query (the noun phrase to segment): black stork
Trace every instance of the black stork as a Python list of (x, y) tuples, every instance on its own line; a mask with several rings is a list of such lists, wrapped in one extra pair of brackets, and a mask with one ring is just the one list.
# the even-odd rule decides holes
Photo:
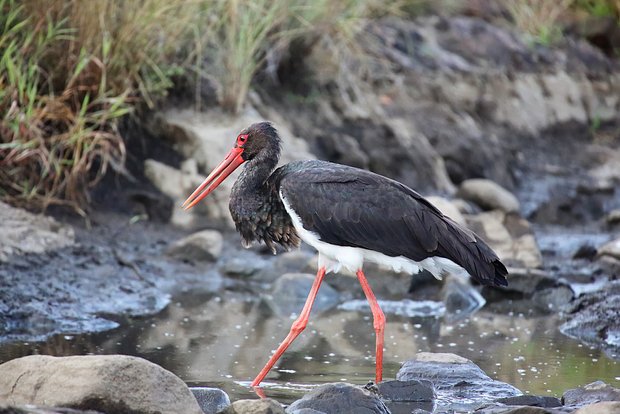
[(193, 207), (215, 189), (236, 168), (245, 163), (245, 167), (232, 188), (229, 208), (237, 229), (241, 234), (244, 246), (249, 246), (253, 241), (264, 242), (275, 253), (276, 243), (287, 249), (299, 246), (302, 240), (319, 251), (318, 271), (304, 306), (289, 333), (251, 384), (258, 386), (287, 348), (306, 327), (313, 303), (326, 273), (344, 270), (355, 274), (370, 305), (376, 337), (376, 383), (382, 381), (382, 370), (385, 317), (362, 270), (366, 260), (412, 274), (426, 269), (438, 278), (445, 272), (466, 272), (475, 280), (487, 286), (507, 286), (507, 270), (492, 249), (473, 232), (458, 225), (415, 191), (396, 181), (368, 171), (348, 166), (317, 160), (292, 162), (276, 169), (281, 149), (281, 140), (275, 128), (268, 121), (250, 125), (238, 135), (233, 149), (183, 204), (186, 209)]

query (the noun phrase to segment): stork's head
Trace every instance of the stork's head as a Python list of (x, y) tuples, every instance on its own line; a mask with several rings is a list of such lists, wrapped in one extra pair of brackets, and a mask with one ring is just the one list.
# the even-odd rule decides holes
[(199, 202), (209, 194), (229, 176), (232, 172), (245, 162), (256, 159), (257, 162), (273, 162), (273, 168), (280, 156), (280, 139), (276, 130), (270, 122), (259, 122), (251, 125), (239, 133), (235, 141), (235, 145), (225, 158), (208, 176), (205, 180), (188, 198), (183, 205), (186, 209), (192, 208)]

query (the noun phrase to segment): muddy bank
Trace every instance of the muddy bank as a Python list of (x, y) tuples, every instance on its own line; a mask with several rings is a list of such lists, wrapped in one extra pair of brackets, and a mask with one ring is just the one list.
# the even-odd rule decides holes
[[(92, 214), (88, 222), (80, 218), (61, 218), (62, 222), (49, 218), (54, 237), (48, 236), (49, 243), (38, 251), (22, 253), (14, 250), (0, 266), (0, 342), (25, 341), (41, 341), (53, 334), (95, 332), (115, 328), (126, 318), (138, 315), (158, 313), (169, 304), (171, 295), (186, 290), (193, 290), (199, 293), (217, 291), (223, 285), (222, 276), (206, 268), (184, 263), (162, 254), (162, 248), (184, 233), (173, 227), (136, 219), (137, 217), (112, 213)], [(24, 211), (20, 222), (38, 241), (45, 237), (36, 233), (42, 230), (37, 224), (40, 218)], [(15, 223), (4, 213), (3, 227), (13, 228)], [(57, 240), (63, 233), (71, 233), (71, 241)], [(9, 242), (9, 235), (5, 233), (5, 243)], [(3, 206), (3, 212), (9, 207)]]

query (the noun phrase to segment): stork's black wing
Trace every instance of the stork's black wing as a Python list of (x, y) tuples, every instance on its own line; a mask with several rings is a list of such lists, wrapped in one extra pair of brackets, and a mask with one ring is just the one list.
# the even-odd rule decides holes
[(293, 209), (300, 217), (306, 229), (319, 235), (322, 241), (335, 245), (359, 247), (380, 252), (389, 256), (403, 256), (419, 262), (433, 255), (449, 259), (461, 266), (476, 280), (486, 285), (507, 285), (505, 268), (491, 248), (472, 231), (463, 228), (442, 213), (415, 191), (400, 183), (382, 176), (361, 169), (320, 161), (308, 161), (289, 164), (273, 173), (278, 180), (279, 190)]

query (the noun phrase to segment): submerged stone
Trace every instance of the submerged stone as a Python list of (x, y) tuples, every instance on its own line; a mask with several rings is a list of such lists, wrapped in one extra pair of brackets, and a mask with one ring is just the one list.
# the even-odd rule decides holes
[(429, 381), (407, 380), (409, 381), (392, 380), (379, 383), (378, 388), (380, 394), (383, 399), (394, 401), (432, 401), (435, 397), (435, 393), (432, 385)]
[(612, 386), (602, 381), (598, 381), (573, 389), (565, 391), (562, 397), (562, 401), (564, 405), (578, 407), (603, 401), (620, 401), (620, 389), (612, 387)]
[(533, 406), (510, 406), (498, 405), (490, 404), (492, 405), (482, 407), (474, 412), (477, 414), (560, 414), (558, 411), (552, 410), (546, 408)]
[(390, 412), (381, 399), (376, 395), (365, 389), (346, 383), (333, 383), (320, 386), (300, 399), (291, 404), (286, 411), (289, 414), (300, 414), (302, 409), (311, 409), (326, 414), (356, 414), (360, 413), (375, 414), (390, 414)]
[(388, 380), (378, 384), (377, 388), (381, 398), (385, 401), (388, 408), (393, 414), (400, 413), (410, 413), (414, 410), (419, 410), (419, 412), (432, 412), (434, 408), (435, 393), (432, 384), (427, 381), (422, 381), (412, 380), (408, 381)]
[(236, 401), (222, 412), (222, 414), (285, 414), (285, 412), (281, 405), (275, 400), (267, 398), (268, 399), (252, 400), (248, 399)]
[(192, 387), (190, 390), (196, 398), (197, 402), (204, 413), (216, 413), (221, 411), (231, 404), (229, 397), (226, 392), (218, 388), (204, 387)]
[(448, 277), (445, 282), (442, 291), (442, 295), (446, 308), (446, 317), (450, 320), (457, 320), (468, 316), (484, 306), (486, 301), (478, 291), (473, 287), (469, 281), (462, 281), (454, 277)]
[(546, 408), (558, 407), (562, 405), (562, 402), (557, 397), (547, 396), (521, 395), (522, 396), (506, 397), (498, 399), (494, 401), (500, 403), (507, 405), (532, 406)]
[(492, 379), (473, 362), (457, 355), (448, 353), (433, 353), (423, 352), (417, 354), (414, 358), (405, 362), (397, 374), (397, 379), (402, 381), (413, 380), (423, 380), (430, 381), (436, 390), (438, 407), (445, 410), (467, 411), (472, 409), (484, 402), (495, 400), (499, 397), (508, 397), (522, 395), (521, 391), (509, 384)]
[(606, 352), (613, 355), (620, 355), (620, 308), (618, 304), (620, 300), (620, 281), (610, 282), (605, 288), (598, 291), (585, 294), (570, 304), (568, 320), (560, 326), (560, 331), (566, 335), (578, 339), (587, 344), (601, 348)]
[[(442, 316), (445, 312), (445, 305), (441, 302), (427, 300), (423, 301), (415, 301), (408, 299), (398, 300), (400, 301), (380, 300), (378, 302), (381, 308), (386, 315), (392, 314), (410, 317), (423, 317)], [(349, 311), (362, 311), (370, 313), (370, 307), (365, 299), (363, 300), (350, 300), (339, 305), (338, 309)]]
[[(287, 317), (292, 314), (300, 312), (305, 302), (313, 284), (315, 276), (311, 274), (299, 273), (287, 273), (278, 278), (274, 284), (271, 296), (268, 301), (270, 307), (280, 315)], [(313, 307), (313, 311), (320, 312), (335, 307), (340, 301), (340, 295), (336, 290), (326, 283), (321, 286), (320, 295), (317, 296)]]

